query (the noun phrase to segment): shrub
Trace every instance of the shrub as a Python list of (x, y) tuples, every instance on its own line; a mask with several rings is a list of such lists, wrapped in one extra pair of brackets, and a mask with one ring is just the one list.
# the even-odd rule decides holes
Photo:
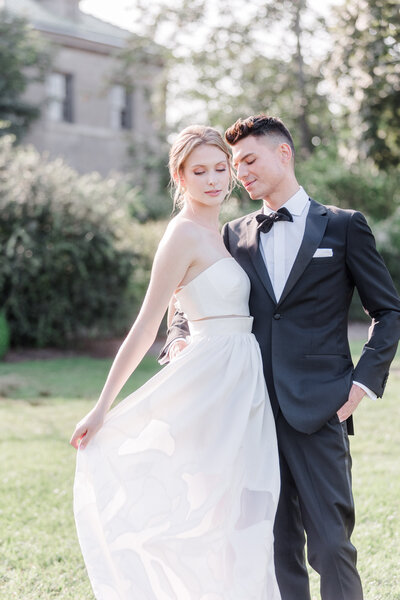
[(390, 272), (398, 291), (400, 292), (400, 207), (398, 207), (392, 216), (384, 221), (377, 224), (374, 228), (376, 235), (377, 245)]
[(0, 282), (1, 306), (6, 311), (13, 345), (52, 345), (62, 346), (82, 335), (108, 334), (118, 330), (125, 325), (128, 316), (129, 284), (135, 264), (135, 254), (131, 249), (131, 213), (136, 202), (135, 192), (124, 181), (113, 178), (103, 179), (97, 174), (80, 176), (60, 160), (47, 162), (32, 148), (12, 148), (12, 138), (0, 139), (0, 250), (3, 258), (0, 265)]
[(395, 171), (390, 172), (376, 171), (368, 163), (360, 163), (348, 166), (334, 154), (323, 149), (317, 151), (306, 161), (299, 164), (296, 169), (299, 182), (303, 183), (307, 193), (316, 200), (322, 203), (361, 211), (368, 217), (377, 221), (385, 219), (392, 214), (396, 207), (400, 206), (400, 173)]
[(150, 277), (151, 269), (155, 253), (159, 242), (168, 224), (168, 220), (148, 221), (143, 224), (133, 223), (132, 227), (131, 248), (136, 258), (135, 263), (135, 268), (130, 281), (132, 305), (131, 309), (134, 313), (140, 307), (145, 295)]

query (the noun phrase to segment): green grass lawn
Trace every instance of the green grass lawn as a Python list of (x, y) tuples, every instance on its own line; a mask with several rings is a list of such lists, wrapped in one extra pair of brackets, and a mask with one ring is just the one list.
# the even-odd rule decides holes
[[(93, 596), (86, 574), (76, 536), (72, 512), (72, 487), (75, 463), (75, 450), (67, 444), (75, 424), (92, 406), (102, 386), (111, 361), (80, 358), (34, 361), (15, 364), (0, 363), (0, 545), (0, 599), (5, 600), (92, 600)], [(357, 511), (357, 523), (353, 540), (359, 551), (359, 565), (367, 600), (400, 600), (400, 566), (399, 559), (400, 537), (400, 468), (399, 464), (400, 444), (400, 358), (396, 358), (384, 398), (375, 403), (365, 398), (356, 413), (356, 435), (352, 440), (354, 494)], [(154, 358), (146, 358), (121, 395), (125, 395), (140, 385), (158, 369)], [(317, 577), (312, 573), (312, 594), (315, 599), (319, 598)], [(359, 344), (353, 350), (359, 351)]]

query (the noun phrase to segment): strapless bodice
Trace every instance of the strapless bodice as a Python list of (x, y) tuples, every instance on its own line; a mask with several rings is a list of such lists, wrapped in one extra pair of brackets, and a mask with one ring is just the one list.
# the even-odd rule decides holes
[(184, 313), (189, 321), (224, 316), (249, 316), (249, 309), (248, 304), (250, 289), (250, 282), (246, 273), (232, 257), (227, 257), (217, 261), (203, 271), (186, 285), (182, 287), (175, 293), (176, 300), (175, 307)]

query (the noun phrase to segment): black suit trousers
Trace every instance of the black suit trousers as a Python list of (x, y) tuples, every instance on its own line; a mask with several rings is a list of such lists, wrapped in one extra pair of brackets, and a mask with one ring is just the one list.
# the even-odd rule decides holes
[(354, 505), (351, 487), (351, 462), (346, 425), (340, 423), (336, 414), (316, 433), (306, 434), (295, 430), (288, 424), (280, 411), (276, 420), (281, 472), (281, 494), (275, 524), (275, 561), (277, 577), (283, 600), (310, 600), (309, 584), (305, 559), (305, 530), (307, 537), (308, 562), (320, 575), (322, 600), (362, 600), (363, 596), (360, 579), (356, 567), (356, 551), (350, 540), (354, 525)]

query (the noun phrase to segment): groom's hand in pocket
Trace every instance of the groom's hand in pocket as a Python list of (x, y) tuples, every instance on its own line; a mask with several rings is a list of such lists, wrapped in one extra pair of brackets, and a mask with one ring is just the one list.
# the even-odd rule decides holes
[(357, 385), (353, 384), (351, 388), (347, 402), (337, 411), (338, 417), (341, 423), (352, 415), (358, 406), (365, 394), (365, 391)]

